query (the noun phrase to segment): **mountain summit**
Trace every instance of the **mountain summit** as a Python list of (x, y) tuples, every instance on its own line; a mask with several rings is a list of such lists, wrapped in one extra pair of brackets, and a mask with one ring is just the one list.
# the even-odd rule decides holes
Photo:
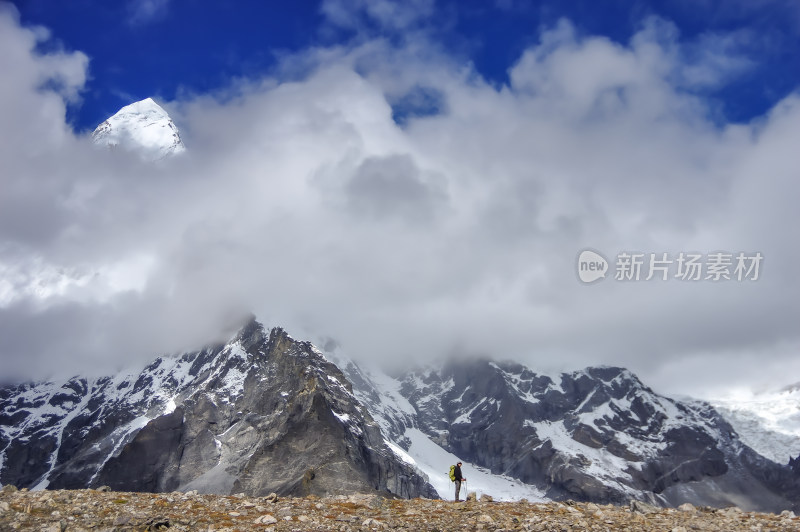
[(0, 483), (32, 488), (67, 489), (106, 486), (119, 491), (194, 491), (219, 494), (327, 496), (359, 492), (401, 497), (453, 497), (447, 473), (449, 465), (463, 460), (470, 488), (503, 499), (570, 500), (623, 504), (638, 500), (661, 506), (696, 505), (720, 507), (735, 505), (747, 511), (800, 511), (800, 458), (778, 463), (754, 451), (710, 404), (692, 400), (678, 400), (658, 395), (624, 367), (595, 367), (547, 376), (516, 363), (484, 360), (454, 360), (392, 376), (345, 359), (338, 353), (323, 353), (308, 342), (295, 340), (280, 328), (266, 329), (253, 319), (227, 343), (184, 354), (156, 358), (148, 367), (101, 378), (76, 377), (66, 381), (0, 386)]
[(399, 458), (365, 408), (356, 399), (345, 376), (309, 343), (296, 341), (278, 327), (268, 332), (256, 321), (249, 323), (229, 343), (178, 356), (159, 358), (141, 371), (95, 379), (76, 377), (66, 382), (51, 382), (0, 389), (0, 483), (32, 488), (69, 489), (107, 485), (116, 490), (157, 492), (178, 490), (225, 494), (240, 492), (260, 497), (271, 492), (287, 495), (332, 495), (369, 492), (405, 498), (437, 496), (424, 477)]
[(185, 151), (185, 147), (181, 139), (179, 131), (166, 111), (150, 98), (147, 98), (124, 107), (97, 127), (91, 136), (95, 143), (113, 148), (121, 147), (127, 150), (140, 152), (145, 159), (158, 160)]
[[(441, 493), (449, 492), (448, 482), (435, 474), (442, 464), (462, 460), (469, 471), (470, 487), (509, 499), (574, 500), (622, 504), (635, 499), (660, 506), (677, 506), (684, 503), (715, 507), (738, 506), (745, 509), (777, 512), (800, 507), (800, 460), (775, 462), (760, 455), (741, 440), (729, 423), (709, 404), (694, 400), (677, 400), (657, 394), (625, 368), (600, 366), (556, 375), (541, 375), (522, 365), (510, 362), (453, 360), (440, 366), (430, 366), (392, 377), (349, 363), (338, 363), (360, 402), (365, 404), (390, 441), (404, 449), (417, 467), (429, 474), (431, 484)], [(497, 481), (514, 478), (516, 485)], [(482, 473), (491, 473), (495, 479), (486, 478)]]

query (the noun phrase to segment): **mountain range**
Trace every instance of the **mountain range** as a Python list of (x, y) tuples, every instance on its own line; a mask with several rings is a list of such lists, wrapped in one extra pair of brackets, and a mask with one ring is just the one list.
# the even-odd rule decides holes
[(555, 376), (540, 375), (523, 365), (485, 360), (455, 361), (392, 376), (322, 352), (308, 342), (297, 341), (280, 328), (266, 329), (254, 319), (226, 344), (156, 360), (143, 369), (92, 379), (77, 377), (65, 381), (18, 385), (0, 389), (0, 483), (32, 488), (108, 487), (129, 491), (189, 491), (220, 493), (315, 495), (373, 492), (399, 497), (450, 497), (447, 471), (451, 462), (464, 461), (469, 487), (504, 498), (625, 503), (635, 499), (667, 507), (685, 503), (775, 511), (800, 508), (800, 467), (771, 461), (745, 444), (726, 420), (708, 403), (670, 399), (652, 391), (627, 369), (596, 366)]

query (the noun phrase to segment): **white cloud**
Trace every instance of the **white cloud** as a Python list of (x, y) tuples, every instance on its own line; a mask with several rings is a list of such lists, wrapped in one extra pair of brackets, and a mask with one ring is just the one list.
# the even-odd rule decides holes
[(338, 26), (348, 29), (363, 29), (366, 24), (373, 23), (385, 29), (403, 30), (430, 16), (434, 9), (434, 0), (411, 0), (400, 2), (393, 0), (323, 0), (321, 7), (321, 11), (328, 21)]
[[(86, 59), (65, 53), (45, 59), (32, 51), (36, 36), (7, 14), (0, 17), (6, 95), (15, 103), (3, 109), (2, 134), (13, 145), (0, 147), (5, 168), (0, 189), (0, 265), (18, 274), (0, 288), (0, 351), (10, 372), (35, 373), (41, 368), (96, 366), (190, 347), (229, 334), (243, 315), (252, 310), (271, 325), (284, 324), (297, 336), (332, 336), (352, 355), (407, 360), (457, 351), (515, 358), (540, 366), (612, 363), (628, 366), (659, 389), (675, 389), (675, 367), (692, 367), (694, 387), (744, 380), (756, 368), (773, 368), (762, 375), (785, 381), (781, 366), (800, 342), (795, 322), (800, 288), (795, 272), (799, 257), (787, 235), (798, 221), (795, 149), (800, 131), (800, 102), (792, 95), (755, 124), (718, 126), (709, 121), (706, 100), (688, 90), (681, 73), (689, 66), (678, 36), (645, 27), (626, 47), (601, 38), (578, 37), (567, 22), (542, 35), (541, 44), (526, 51), (511, 72), (511, 87), (494, 88), (468, 69), (417, 40), (398, 50), (377, 39), (352, 49), (314, 50), (300, 58), (310, 74), (294, 81), (253, 80), (236, 84), (222, 100), (200, 94), (167, 105), (190, 148), (184, 156), (153, 167), (125, 154), (94, 150), (87, 138), (73, 136), (64, 122), (62, 96), (37, 88), (49, 72), (69, 72), (76, 91)], [(608, 279), (590, 287), (579, 284), (574, 270), (576, 253), (589, 246), (613, 257), (619, 251), (761, 251), (765, 257), (763, 277), (756, 283), (619, 283)], [(417, 86), (434, 88), (445, 100), (444, 113), (396, 126), (389, 102)], [(30, 289), (43, 280), (45, 291)]]
[(157, 21), (165, 17), (169, 9), (170, 0), (128, 0), (129, 23), (132, 25), (142, 25)]
[[(45, 55), (37, 55), (33, 52), (38, 43), (47, 39), (49, 34), (44, 28), (21, 29), (19, 25), (19, 15), (12, 6), (0, 3), (0, 69), (6, 73), (4, 82), (0, 86), (0, 115), (5, 123), (15, 128), (15, 133), (4, 137), (4, 141), (0, 147), (0, 154), (16, 154), (20, 150), (27, 152), (42, 152), (56, 147), (67, 140), (69, 130), (64, 121), (66, 106), (64, 100), (75, 101), (85, 81), (88, 58), (81, 52), (56, 52)], [(24, 141), (31, 138), (37, 138), (35, 143)], [(9, 78), (12, 72), (15, 79)]]

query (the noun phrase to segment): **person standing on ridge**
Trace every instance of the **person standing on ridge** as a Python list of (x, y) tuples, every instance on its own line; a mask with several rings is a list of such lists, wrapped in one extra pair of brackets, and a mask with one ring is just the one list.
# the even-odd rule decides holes
[(461, 462), (458, 462), (455, 467), (454, 472), (455, 494), (455, 501), (458, 502), (460, 501), (459, 497), (461, 486), (461, 482), (468, 480), (464, 477), (463, 477), (461, 468), (462, 464)]

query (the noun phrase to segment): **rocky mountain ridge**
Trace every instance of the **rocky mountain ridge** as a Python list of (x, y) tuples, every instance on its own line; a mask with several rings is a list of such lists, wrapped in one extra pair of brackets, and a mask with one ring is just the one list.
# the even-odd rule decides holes
[(423, 477), (397, 457), (366, 410), (355, 399), (344, 376), (309, 343), (296, 341), (278, 327), (268, 332), (253, 320), (226, 344), (179, 356), (159, 358), (139, 373), (124, 374), (93, 380), (76, 377), (65, 383), (30, 384), (0, 389), (0, 483), (34, 488), (78, 488), (108, 485), (118, 490), (147, 491), (198, 490), (202, 492), (226, 493), (320, 495), (372, 490), (400, 497), (436, 496)]
[(564, 500), (624, 504), (634, 500), (674, 507), (687, 502), (721, 508), (734, 504), (747, 510), (774, 511), (797, 509), (800, 498), (799, 466), (769, 461), (742, 442), (732, 427), (707, 403), (669, 399), (650, 390), (634, 374), (621, 368), (595, 367), (558, 375), (540, 375), (522, 365), (484, 360), (456, 361), (392, 376), (363, 368), (332, 353), (324, 354), (310, 343), (297, 341), (278, 327), (269, 331), (253, 319), (228, 343), (177, 356), (158, 358), (143, 370), (98, 379), (74, 378), (65, 382), (0, 388), (0, 483), (30, 488), (73, 489), (106, 485), (115, 490), (161, 492), (196, 490), (201, 493), (261, 495), (328, 495), (370, 491), (396, 497), (452, 497), (447, 467), (463, 460), (470, 489), (505, 499)]
[(348, 363), (341, 364), (362, 402), (366, 404), (385, 432), (422, 464), (426, 456), (416, 451), (420, 432), (454, 456), (497, 475), (513, 478), (539, 489), (543, 500), (573, 499), (606, 503), (624, 503), (633, 499), (673, 507), (686, 502), (715, 506), (740, 505), (746, 508), (773, 511), (795, 508), (800, 504), (800, 479), (789, 465), (768, 460), (743, 443), (729, 423), (707, 403), (689, 400), (679, 401), (656, 394), (627, 369), (610, 367), (594, 367), (554, 376), (539, 375), (520, 364), (475, 360), (453, 362), (400, 375), (391, 380)]

